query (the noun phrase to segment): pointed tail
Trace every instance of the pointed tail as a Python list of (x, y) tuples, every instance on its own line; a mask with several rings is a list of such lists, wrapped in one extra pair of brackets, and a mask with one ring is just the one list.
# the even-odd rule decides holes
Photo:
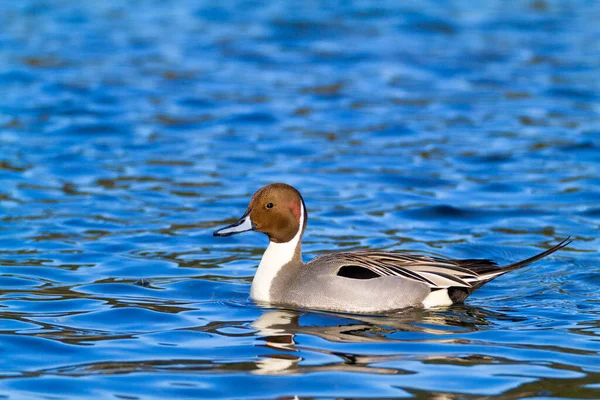
[(496, 277), (504, 274), (524, 267), (549, 255), (569, 245), (572, 241), (569, 236), (558, 244), (552, 247), (547, 250), (527, 259), (511, 264), (501, 268), (501, 270), (491, 271), (481, 274), (481, 276), (486, 282)]

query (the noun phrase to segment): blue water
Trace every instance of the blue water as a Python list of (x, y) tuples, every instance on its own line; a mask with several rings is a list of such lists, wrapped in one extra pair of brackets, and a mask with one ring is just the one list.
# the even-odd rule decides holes
[[(387, 3), (356, 2), (118, 1), (25, 1), (1, 2), (0, 27), (0, 397), (9, 399), (332, 398), (433, 397), (441, 399), (502, 398), (600, 398), (600, 268), (598, 260), (600, 212), (600, 3), (592, 1), (470, 1)], [(304, 194), (310, 218), (304, 246), (305, 260), (327, 251), (371, 248), (418, 251), (460, 258), (491, 258), (503, 264), (526, 258), (570, 235), (575, 241), (566, 249), (527, 268), (499, 278), (475, 293), (464, 306), (403, 312), (393, 316), (374, 317), (258, 307), (247, 300), (253, 275), (267, 241), (258, 233), (215, 239), (210, 232), (240, 216), (254, 190), (276, 180), (294, 185)], [(151, 281), (147, 287), (135, 284), (140, 278)]]

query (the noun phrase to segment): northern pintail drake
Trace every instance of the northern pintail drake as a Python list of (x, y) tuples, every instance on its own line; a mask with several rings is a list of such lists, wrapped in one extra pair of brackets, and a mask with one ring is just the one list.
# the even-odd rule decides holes
[(474, 291), (486, 283), (499, 276), (518, 269), (549, 255), (571, 243), (569, 238), (541, 253), (522, 261), (501, 268), (493, 261), (482, 259), (455, 260), (424, 255), (371, 250), (346, 252), (336, 252), (319, 256), (307, 263), (302, 262), (301, 239), (307, 224), (308, 216), (302, 196), (294, 187), (281, 183), (275, 183), (263, 187), (254, 194), (245, 213), (238, 221), (214, 232), (214, 236), (226, 236), (254, 230), (266, 234), (270, 241), (256, 272), (251, 289), (251, 299), (272, 305), (358, 313), (381, 313), (413, 306), (435, 307), (461, 303)]

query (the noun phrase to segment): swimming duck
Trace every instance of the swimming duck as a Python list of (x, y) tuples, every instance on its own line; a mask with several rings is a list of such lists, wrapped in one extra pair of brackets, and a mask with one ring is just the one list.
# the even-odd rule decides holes
[(455, 260), (424, 255), (372, 250), (344, 252), (335, 252), (319, 256), (306, 263), (302, 261), (301, 240), (307, 224), (308, 217), (304, 201), (298, 190), (288, 184), (274, 183), (259, 189), (253, 196), (246, 211), (241, 218), (234, 223), (214, 232), (214, 236), (227, 236), (248, 231), (262, 232), (268, 236), (269, 244), (261, 260), (252, 283), (250, 296), (252, 300), (273, 305), (355, 313), (382, 313), (413, 306), (435, 307), (461, 303), (474, 291), (486, 283), (499, 276), (526, 266), (566, 246), (571, 242), (568, 238), (547, 250), (532, 257), (501, 268), (494, 261), (483, 259)]

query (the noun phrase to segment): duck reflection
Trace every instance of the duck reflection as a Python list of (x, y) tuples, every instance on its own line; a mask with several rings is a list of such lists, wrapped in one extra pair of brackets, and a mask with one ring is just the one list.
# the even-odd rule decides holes
[[(284, 374), (305, 373), (309, 370), (349, 370), (393, 374), (402, 373), (396, 369), (374, 368), (371, 364), (410, 356), (405, 351), (401, 354), (365, 355), (363, 346), (360, 354), (355, 354), (328, 350), (321, 346), (317, 348), (298, 344), (296, 338), (303, 334), (319, 338), (335, 343), (400, 343), (405, 342), (462, 343), (466, 341), (463, 335), (459, 339), (456, 334), (464, 334), (480, 330), (491, 324), (487, 318), (506, 319), (505, 315), (475, 307), (461, 305), (437, 310), (433, 309), (408, 309), (400, 313), (384, 315), (348, 315), (325, 312), (301, 311), (283, 309), (266, 312), (252, 324), (268, 348), (283, 351), (282, 353), (264, 355), (257, 364), (257, 368), (254, 372), (260, 374)], [(317, 367), (305, 366), (301, 368), (299, 364), (308, 352), (318, 352), (325, 356), (335, 356), (338, 362), (321, 364)], [(340, 357), (343, 361), (343, 368), (339, 364)], [(374, 347), (375, 353), (380, 352)]]

